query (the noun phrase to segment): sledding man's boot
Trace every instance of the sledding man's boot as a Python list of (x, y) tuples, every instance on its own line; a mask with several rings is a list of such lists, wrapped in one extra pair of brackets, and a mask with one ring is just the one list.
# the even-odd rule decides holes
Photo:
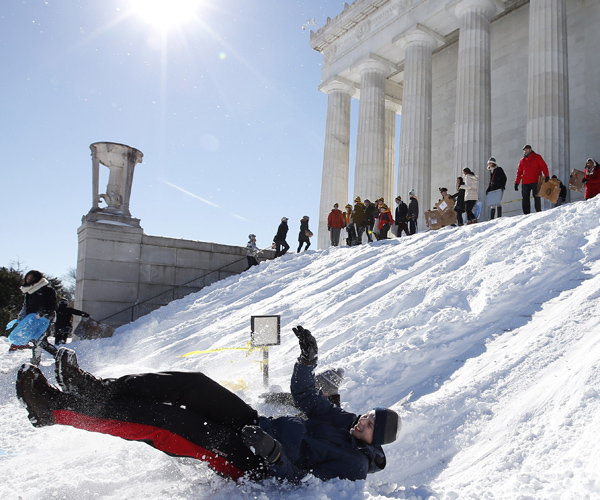
[(17, 397), (22, 405), (28, 410), (28, 417), (33, 426), (38, 427), (53, 425), (55, 423), (52, 410), (60, 406), (59, 398), (64, 395), (55, 388), (48, 384), (47, 380), (37, 366), (30, 364), (23, 364), (18, 372), (16, 382), (16, 389)]
[(104, 398), (108, 396), (109, 386), (104, 381), (81, 369), (78, 365), (76, 354), (74, 350), (64, 347), (60, 347), (56, 355), (55, 372), (57, 382), (63, 391), (69, 393), (81, 396), (87, 396), (95, 398)]

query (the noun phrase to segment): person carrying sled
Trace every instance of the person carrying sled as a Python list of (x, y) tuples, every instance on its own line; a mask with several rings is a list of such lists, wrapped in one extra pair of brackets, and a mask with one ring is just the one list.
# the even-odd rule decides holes
[[(22, 308), (17, 318), (20, 323), (28, 314), (35, 314), (37, 318), (46, 317), (50, 322), (45, 334), (38, 340), (38, 344), (47, 343), (46, 338), (54, 323), (57, 304), (56, 292), (50, 285), (49, 281), (44, 277), (42, 273), (36, 270), (31, 270), (25, 275), (23, 286), (19, 287), (24, 296), (24, 300)], [(29, 348), (32, 346), (22, 346), (10, 345), (9, 352), (24, 348)], [(39, 358), (41, 354), (34, 345), (34, 359)]]
[(264, 417), (237, 396), (202, 373), (168, 372), (130, 375), (115, 379), (99, 379), (79, 368), (74, 351), (61, 346), (56, 357), (56, 378), (63, 392), (51, 386), (37, 367), (25, 363), (19, 370), (16, 383), (17, 396), (28, 411), (31, 423), (37, 427), (59, 424), (144, 442), (172, 456), (192, 457), (204, 461), (219, 474), (236, 479), (247, 477), (254, 479), (273, 477), (298, 483), (308, 472), (323, 480), (334, 478), (361, 480), (385, 467), (386, 460), (382, 445), (394, 442), (402, 425), (398, 414), (391, 409), (375, 408), (362, 415), (351, 413), (332, 404), (315, 385), (314, 371), (318, 358), (317, 342), (309, 330), (297, 325), (293, 330), (299, 341), (301, 353), (295, 365), (291, 382), (291, 392), (296, 403), (307, 417)]
[(60, 299), (56, 314), (56, 319), (54, 327), (55, 333), (55, 345), (67, 344), (66, 343), (68, 337), (72, 331), (72, 323), (73, 315), (81, 316), (87, 319), (90, 315), (87, 313), (68, 306), (68, 303), (66, 299)]
[(547, 181), (549, 178), (549, 173), (548, 168), (542, 156), (533, 151), (531, 145), (527, 144), (523, 148), (523, 156), (520, 161), (518, 167), (514, 185), (515, 191), (519, 191), (519, 184), (522, 184), (521, 188), (522, 198), (522, 206), (523, 214), (530, 214), (531, 210), (531, 205), (530, 198), (533, 193), (534, 199), (534, 207), (537, 213), (542, 211), (540, 198), (537, 194), (538, 178), (543, 175)]
[(309, 223), (309, 217), (305, 215), (300, 220), (300, 228), (298, 238), (299, 245), (296, 253), (300, 253), (304, 244), (306, 245), (305, 252), (311, 246), (310, 237), (314, 234), (310, 230), (308, 225)]

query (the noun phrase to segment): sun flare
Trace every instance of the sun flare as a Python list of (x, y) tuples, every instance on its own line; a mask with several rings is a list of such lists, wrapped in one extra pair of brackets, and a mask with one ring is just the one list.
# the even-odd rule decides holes
[(193, 19), (198, 13), (204, 0), (130, 0), (131, 7), (134, 14), (144, 21), (161, 30), (166, 31), (172, 28), (179, 27)]

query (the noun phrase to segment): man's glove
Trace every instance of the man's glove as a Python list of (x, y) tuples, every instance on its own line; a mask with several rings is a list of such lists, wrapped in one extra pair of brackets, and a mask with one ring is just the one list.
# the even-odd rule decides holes
[(515, 191), (518, 191), (518, 188), (519, 184), (515, 183), (514, 185)]
[(85, 312), (81, 315), (83, 318), (87, 318), (91, 316), (90, 315), (89, 313), (85, 313)]
[(280, 443), (257, 426), (244, 426), (241, 433), (243, 443), (252, 450), (255, 455), (260, 457), (269, 463), (274, 463), (280, 456), (282, 447)]
[(299, 363), (310, 366), (316, 366), (318, 359), (318, 347), (315, 339), (309, 330), (305, 329), (301, 326), (298, 326), (292, 329), (299, 341), (301, 352), (301, 354), (298, 359)]

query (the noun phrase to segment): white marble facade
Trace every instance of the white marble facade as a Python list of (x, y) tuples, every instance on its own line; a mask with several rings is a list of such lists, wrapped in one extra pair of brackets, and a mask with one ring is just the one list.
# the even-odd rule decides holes
[[(600, 48), (600, 2), (596, 0), (356, 0), (311, 36), (311, 47), (323, 54), (322, 91), (328, 94), (327, 118), (318, 240), (319, 249), (329, 246), (326, 218), (335, 201), (342, 207), (356, 196), (373, 199), (381, 197), (393, 208), (396, 194), (407, 200), (409, 190), (415, 189), (423, 212), (439, 199), (438, 187), (445, 186), (453, 192), (457, 175), (467, 166), (480, 176), (480, 191), (485, 192), (489, 179), (485, 161), (494, 155), (507, 174), (508, 182), (504, 200), (504, 214), (520, 214), (519, 194), (512, 187), (523, 145), (527, 143), (547, 161), (550, 172), (566, 183), (571, 169), (582, 168), (587, 156), (600, 157)], [(350, 137), (350, 109), (358, 104), (357, 137)], [(353, 190), (349, 193), (350, 147), (356, 147)], [(395, 114), (401, 115), (400, 144), (395, 145)]]

